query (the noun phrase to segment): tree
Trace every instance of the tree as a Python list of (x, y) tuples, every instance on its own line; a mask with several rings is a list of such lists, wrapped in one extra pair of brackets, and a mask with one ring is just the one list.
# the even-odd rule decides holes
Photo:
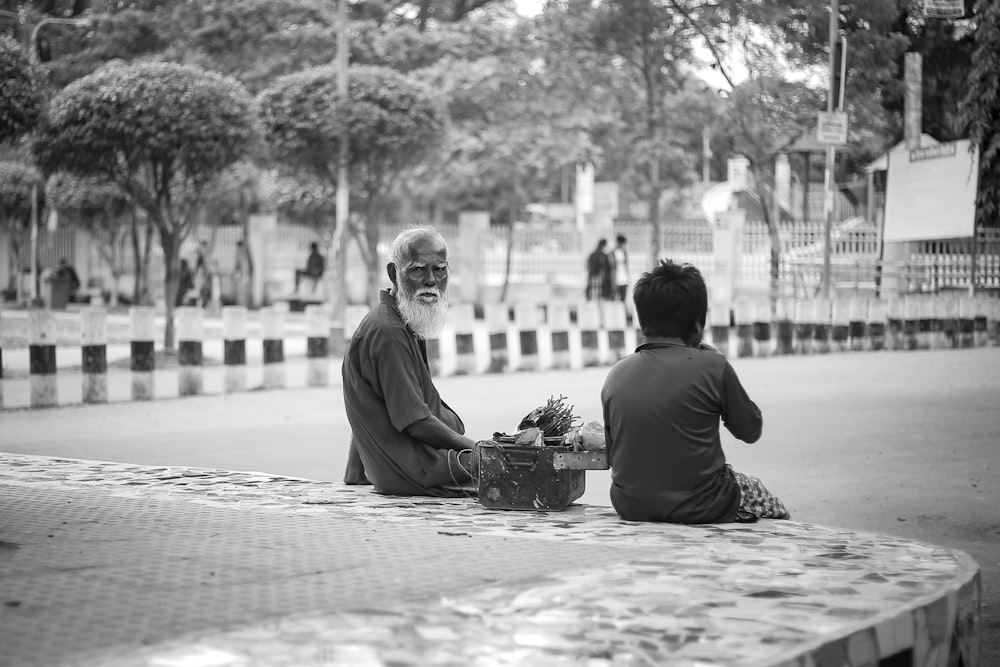
[(203, 207), (205, 189), (228, 167), (249, 154), (260, 132), (251, 99), (242, 85), (231, 79), (191, 67), (165, 63), (152, 63), (103, 69), (77, 81), (58, 94), (51, 104), (49, 125), (38, 135), (33, 150), (45, 172), (65, 171), (80, 176), (98, 176), (116, 184), (143, 210), (157, 229), (164, 257), (167, 318), (165, 349), (174, 350), (173, 302), (178, 285), (178, 256), (181, 244), (192, 230)]
[(266, 195), (263, 191), (261, 168), (250, 160), (244, 160), (234, 164), (228, 168), (210, 185), (205, 194), (205, 216), (212, 226), (212, 239), (209, 245), (215, 247), (215, 231), (220, 224), (235, 224), (241, 228), (244, 243), (243, 256), (239, 258), (245, 262), (239, 265), (239, 270), (236, 274), (236, 291), (238, 304), (253, 307), (252, 294), (249, 286), (253, 284), (253, 278), (255, 271), (255, 261), (251, 247), (247, 241), (250, 237), (250, 216), (270, 206)]
[(342, 103), (337, 92), (337, 71), (331, 65), (281, 77), (258, 97), (271, 157), (289, 169), (336, 186), (340, 140), (344, 133), (349, 137), (349, 169), (353, 211), (358, 211), (363, 222), (360, 230), (352, 230), (353, 235), (363, 234), (364, 243), (359, 244), (368, 269), (369, 293), (372, 299), (376, 297), (379, 273), (376, 266), (380, 224), (386, 210), (386, 195), (397, 178), (421, 159), (440, 137), (446, 122), (445, 111), (428, 88), (396, 71), (375, 66), (352, 66), (350, 70), (348, 99)]
[(996, 74), (1000, 69), (1000, 4), (987, 0), (980, 0), (976, 6), (977, 26), (975, 34), (976, 47), (972, 57), (972, 68), (968, 77), (966, 93), (960, 107), (960, 119), (963, 129), (979, 152), (979, 187), (977, 197), (977, 223), (984, 227), (1000, 227), (998, 216), (1000, 197), (1000, 83)]
[[(851, 133), (860, 139), (851, 142), (840, 172), (857, 173), (866, 164), (904, 137), (904, 60), (907, 52), (922, 53), (923, 73), (922, 125), (925, 131), (941, 141), (956, 139), (956, 113), (971, 60), (972, 38), (964, 22), (925, 17), (922, 0), (869, 0), (865, 2), (839, 2), (838, 31), (847, 38), (847, 68), (845, 108), (849, 115)], [(829, 3), (812, 0), (768, 0), (759, 4), (725, 0), (730, 9), (754, 25), (772, 26), (771, 34), (785, 43), (783, 52), (792, 68), (813, 71), (825, 84), (828, 80), (829, 30)]]
[(493, 0), (377, 0), (358, 4), (359, 18), (373, 20), (379, 24), (400, 25), (413, 25), (422, 33), (435, 25), (459, 22), (467, 18), (477, 10), (497, 3)]
[(322, 181), (308, 174), (300, 173), (292, 176), (274, 169), (262, 174), (261, 183), (261, 198), (285, 220), (311, 228), (327, 245), (332, 241), (333, 231), (329, 221), (335, 219), (336, 210), (335, 201), (336, 194), (335, 185), (328, 181)]
[[(97, 242), (98, 249), (112, 276), (111, 305), (118, 305), (118, 286), (120, 278), (124, 272), (124, 246), (129, 237), (138, 233), (135, 208), (131, 198), (116, 184), (98, 177), (82, 178), (64, 173), (57, 173), (50, 176), (46, 184), (47, 201), (49, 206), (72, 224), (88, 231)], [(139, 289), (137, 284), (134, 296), (138, 295)], [(142, 273), (137, 266), (136, 274)]]
[(775, 301), (779, 295), (781, 241), (774, 207), (774, 166), (776, 157), (787, 150), (792, 143), (811, 128), (821, 96), (800, 84), (792, 83), (780, 78), (761, 77), (737, 86), (733, 93), (729, 123), (734, 129), (732, 134), (734, 150), (748, 158), (750, 171), (754, 178), (754, 191), (759, 200), (761, 214), (769, 232), (770, 242), (770, 297)]
[(526, 21), (506, 25), (487, 20), (472, 19), (450, 29), (446, 55), (430, 66), (413, 73), (446, 99), (450, 120), (444, 142), (418, 172), (419, 186), (410, 185), (428, 207), (453, 213), (463, 210), (488, 210), (493, 221), (514, 221), (528, 202), (548, 199), (559, 190), (561, 170), (580, 162), (599, 162), (599, 150), (590, 137), (591, 129), (605, 113), (609, 97), (600, 82), (589, 78), (586, 86), (577, 85), (581, 70), (550, 41), (545, 30)]
[(19, 43), (5, 35), (0, 35), (0, 143), (14, 142), (35, 129), (41, 117), (43, 105), (43, 92)]
[(218, 1), (203, 3), (191, 12), (191, 7), (176, 17), (189, 29), (166, 49), (167, 58), (225, 74), (240, 80), (254, 94), (266, 87), (276, 77), (332, 62), (336, 52), (336, 4), (325, 0), (244, 0), (240, 2)]
[(21, 239), (25, 230), (29, 227), (35, 193), (42, 186), (41, 177), (37, 169), (24, 163), (19, 162), (1, 161), (0, 166), (0, 232), (6, 233), (11, 240), (10, 251), (10, 274), (8, 278), (8, 287), (17, 291), (18, 301), (21, 297), (20, 263)]
[(661, 227), (660, 202), (665, 185), (672, 185), (679, 190), (691, 178), (693, 165), (676, 138), (667, 131), (664, 112), (670, 98), (681, 91), (686, 77), (685, 70), (692, 61), (691, 45), (693, 37), (691, 24), (683, 21), (675, 3), (664, 3), (659, 0), (609, 0), (598, 5), (589, 30), (593, 48), (618, 60), (637, 77), (636, 88), (639, 93), (639, 122), (633, 126), (633, 135), (630, 141), (631, 170), (641, 176), (637, 187), (647, 202), (647, 216), (652, 232), (651, 257), (660, 258)]

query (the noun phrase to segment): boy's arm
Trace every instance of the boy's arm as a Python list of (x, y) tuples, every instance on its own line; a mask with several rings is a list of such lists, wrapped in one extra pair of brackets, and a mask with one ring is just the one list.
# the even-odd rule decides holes
[(754, 443), (760, 438), (763, 423), (761, 410), (749, 397), (731, 364), (726, 360), (723, 372), (722, 405), (722, 417), (723, 423), (733, 436), (747, 443)]

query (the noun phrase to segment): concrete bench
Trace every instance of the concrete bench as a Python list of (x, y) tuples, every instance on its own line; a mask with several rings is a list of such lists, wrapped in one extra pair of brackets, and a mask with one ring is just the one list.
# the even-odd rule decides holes
[[(490, 511), (471, 498), (446, 499), (385, 497), (364, 488), (250, 472), (119, 464), (0, 454), (0, 503), (9, 510), (0, 537), (4, 544), (23, 542), (0, 563), (6, 599), (20, 602), (5, 612), (6, 654), (16, 664), (68, 661), (83, 665), (186, 664), (310, 664), (743, 665), (766, 666), (979, 665), (979, 567), (964, 553), (899, 538), (788, 521), (698, 526), (627, 523), (609, 508), (574, 505), (560, 512)], [(88, 601), (87, 614), (65, 612), (81, 599)]]
[(266, 282), (267, 301), (272, 304), (287, 303), (290, 312), (303, 312), (306, 306), (326, 303), (328, 299), (326, 281), (303, 276), (297, 289), (294, 283), (294, 272), (289, 275), (279, 274), (281, 275), (271, 274)]

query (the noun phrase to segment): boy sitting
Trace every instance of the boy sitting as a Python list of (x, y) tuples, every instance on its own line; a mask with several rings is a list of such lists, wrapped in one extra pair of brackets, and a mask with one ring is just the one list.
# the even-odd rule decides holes
[(608, 456), (612, 474), (611, 501), (618, 514), (625, 520), (694, 524), (790, 518), (784, 506), (755, 478), (735, 471), (727, 463), (720, 441), (719, 419), (736, 438), (751, 444), (759, 439), (763, 427), (760, 409), (748, 396), (729, 361), (713, 347), (701, 341), (707, 314), (707, 290), (703, 277), (695, 266), (664, 260), (655, 269), (642, 275), (633, 288), (633, 300), (645, 342), (610, 370), (601, 393)]

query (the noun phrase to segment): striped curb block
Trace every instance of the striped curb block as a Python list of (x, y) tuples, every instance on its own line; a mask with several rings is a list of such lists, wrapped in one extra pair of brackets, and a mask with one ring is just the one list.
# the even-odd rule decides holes
[[(884, 300), (866, 298), (790, 300), (737, 300), (732, 310), (712, 309), (705, 337), (725, 355), (736, 358), (818, 354), (854, 351), (942, 349), (997, 346), (1000, 317), (1000, 298), (917, 296)], [(610, 366), (632, 352), (644, 338), (623, 302), (586, 302), (581, 303), (452, 305), (442, 335), (428, 341), (428, 361), (435, 376), (474, 375), (520, 371), (573, 370), (597, 366)], [(306, 387), (325, 387), (331, 385), (330, 368), (334, 349), (339, 354), (368, 310), (368, 306), (348, 306), (342, 327), (333, 325), (328, 307), (310, 304), (305, 311), (307, 372)], [(30, 408), (59, 406), (56, 378), (57, 358), (55, 318), (51, 311), (38, 310), (30, 312)], [(84, 404), (107, 403), (107, 313), (99, 307), (80, 311), (80, 347)], [(182, 306), (175, 311), (179, 396), (202, 396), (205, 331), (203, 309)], [(129, 312), (131, 400), (151, 400), (155, 393), (155, 313), (152, 307), (132, 307)], [(247, 309), (241, 305), (222, 308), (224, 393), (247, 391)], [(260, 310), (263, 374), (262, 389), (285, 388), (285, 310), (276, 306)], [(0, 409), (3, 405), (3, 384), (0, 380)]]

